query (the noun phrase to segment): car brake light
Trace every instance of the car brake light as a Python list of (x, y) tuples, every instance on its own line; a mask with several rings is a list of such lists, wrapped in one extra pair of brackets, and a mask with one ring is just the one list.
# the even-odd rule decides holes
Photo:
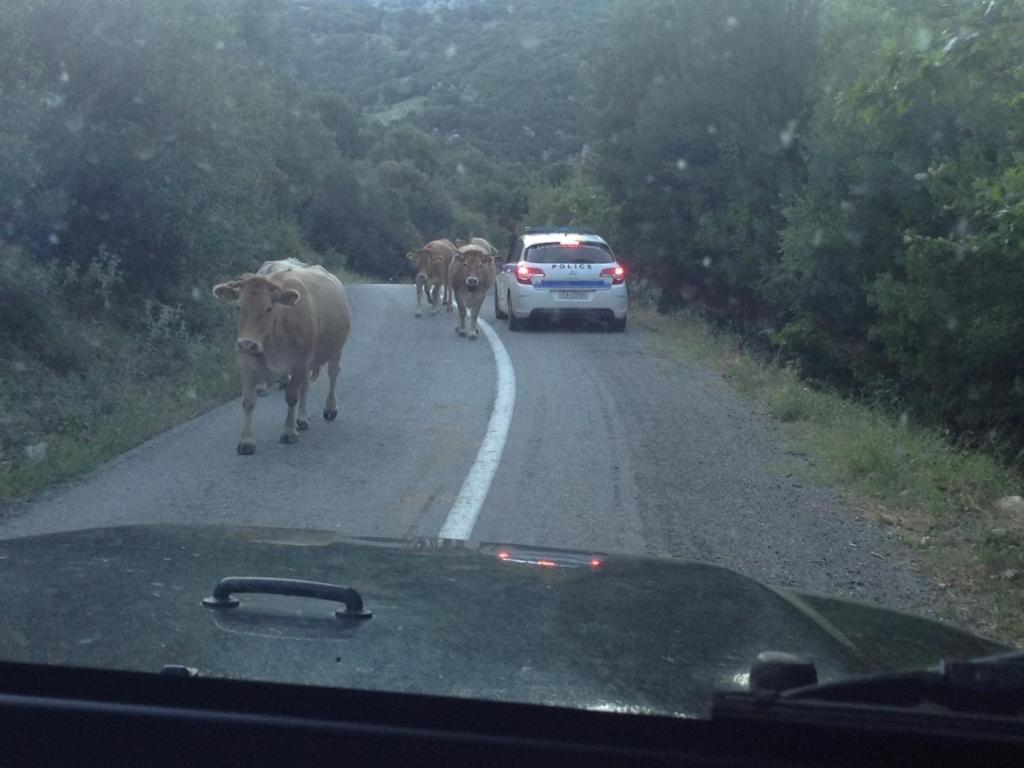
[(612, 284), (618, 285), (624, 282), (626, 275), (625, 269), (620, 265), (615, 265), (617, 266), (607, 268), (601, 271), (600, 276), (603, 277), (612, 277)]
[(520, 264), (516, 269), (515, 274), (518, 282), (525, 285), (531, 285), (533, 277), (543, 277), (545, 273), (539, 268), (528, 266), (524, 264)]
[(561, 245), (562, 247), (571, 248), (577, 248), (582, 246), (582, 243), (579, 241), (570, 240), (564, 241)]

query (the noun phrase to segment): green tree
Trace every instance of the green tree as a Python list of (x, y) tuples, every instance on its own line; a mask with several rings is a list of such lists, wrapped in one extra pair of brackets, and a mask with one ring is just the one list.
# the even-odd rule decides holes
[(733, 315), (757, 313), (761, 302), (755, 290), (775, 262), (782, 203), (802, 178), (799, 131), (809, 107), (809, 82), (817, 52), (817, 1), (770, 3), (742, 0), (714, 3), (647, 0), (622, 4), (610, 53), (595, 70), (592, 139), (597, 176), (622, 207), (623, 232), (636, 254), (636, 266), (669, 289), (669, 294), (694, 299)]

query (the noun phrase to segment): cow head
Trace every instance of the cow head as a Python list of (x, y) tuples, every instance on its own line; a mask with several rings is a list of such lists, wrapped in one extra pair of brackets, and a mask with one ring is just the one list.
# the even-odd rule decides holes
[(486, 289), (490, 282), (485, 282), (485, 278), (493, 268), (494, 260), (492, 256), (481, 249), (476, 247), (466, 247), (454, 256), (454, 260), (461, 266), (461, 275), (464, 279), (464, 285), (467, 291), (474, 292), (480, 288), (482, 283)]
[(296, 290), (282, 288), (264, 277), (255, 275), (245, 275), (241, 279), (217, 285), (213, 288), (214, 295), (223, 302), (236, 304), (239, 311), (239, 321), (236, 347), (238, 352), (257, 355), (262, 353), (265, 340), (270, 335), (275, 323), (277, 311), (280, 307), (296, 305), (302, 295)]
[(439, 253), (432, 249), (427, 248), (423, 248), (406, 254), (406, 258), (416, 266), (416, 281), (421, 282), (426, 281), (429, 275), (433, 272), (437, 276), (442, 275), (444, 261), (443, 256)]

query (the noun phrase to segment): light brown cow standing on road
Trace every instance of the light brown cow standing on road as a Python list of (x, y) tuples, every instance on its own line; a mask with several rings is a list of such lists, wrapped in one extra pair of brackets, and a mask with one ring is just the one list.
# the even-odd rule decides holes
[(431, 306), (431, 314), (436, 314), (442, 302), (447, 311), (451, 311), (451, 298), (449, 286), (448, 274), (452, 258), (456, 252), (455, 245), (448, 239), (438, 239), (430, 242), (415, 251), (406, 254), (406, 258), (416, 266), (416, 276), (415, 280), (417, 300), (416, 318), (422, 316), (422, 298), (424, 295)]
[[(453, 258), (450, 272), (451, 284), (459, 314), (459, 321), (455, 330), (458, 335), (474, 340), (477, 338), (477, 320), (487, 293), (494, 281), (495, 275), (494, 256), (478, 245), (468, 244), (461, 247)], [(467, 310), (470, 315), (470, 328), (467, 334), (465, 326)]]
[(237, 448), (239, 454), (248, 455), (255, 452), (255, 441), (252, 429), (252, 416), (256, 403), (256, 385), (260, 382), (275, 381), (285, 374), (291, 374), (284, 391), (288, 410), (280, 442), (288, 444), (297, 442), (297, 432), (310, 427), (305, 405), (312, 371), (328, 365), (328, 393), (323, 412), (324, 420), (334, 420), (337, 415), (336, 384), (340, 369), (340, 356), (350, 330), (350, 316), (346, 293), (340, 281), (320, 266), (294, 268), (265, 275), (246, 275), (237, 280), (217, 285), (213, 289), (214, 295), (223, 302), (238, 303), (239, 321), (236, 349), (242, 389), (243, 427)]

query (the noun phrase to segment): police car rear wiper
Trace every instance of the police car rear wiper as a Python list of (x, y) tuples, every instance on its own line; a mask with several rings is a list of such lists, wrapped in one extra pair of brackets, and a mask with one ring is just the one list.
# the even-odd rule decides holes
[(1020, 651), (963, 661), (943, 661), (937, 667), (925, 670), (865, 675), (823, 684), (806, 684), (808, 663), (791, 656), (793, 668), (801, 671), (791, 679), (799, 681), (794, 688), (786, 683), (786, 663), (777, 653), (769, 658), (770, 670), (765, 675), (764, 661), (759, 661), (751, 670), (751, 696), (757, 705), (767, 707), (774, 704), (801, 703), (828, 703), (907, 708), (928, 705), (941, 707), (949, 711), (979, 713), (994, 715), (1024, 715), (1024, 652)]

